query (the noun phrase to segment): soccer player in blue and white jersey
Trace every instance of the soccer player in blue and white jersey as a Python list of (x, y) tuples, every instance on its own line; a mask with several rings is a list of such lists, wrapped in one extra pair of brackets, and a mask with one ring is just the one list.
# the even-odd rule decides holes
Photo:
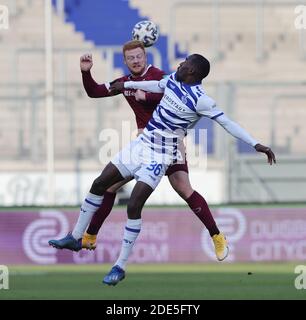
[[(275, 156), (271, 149), (258, 143), (253, 137), (237, 124), (229, 119), (217, 106), (215, 101), (206, 94), (201, 84), (202, 80), (207, 76), (210, 70), (209, 61), (201, 55), (193, 54), (180, 64), (176, 72), (161, 81), (151, 81), (116, 83), (111, 87), (112, 90), (139, 89), (151, 92), (164, 92), (164, 96), (157, 107), (142, 134), (127, 147), (118, 154), (112, 162), (117, 169), (113, 168), (113, 175), (134, 176), (137, 181), (132, 193), (128, 207), (128, 220), (125, 229), (121, 251), (118, 259), (108, 275), (104, 278), (103, 282), (110, 285), (115, 285), (125, 277), (125, 268), (129, 255), (141, 228), (141, 213), (144, 203), (159, 183), (167, 168), (176, 158), (177, 147), (187, 133), (187, 129), (192, 128), (200, 118), (204, 116), (216, 121), (230, 134), (254, 147), (256, 151), (266, 153), (269, 164), (276, 163)], [(227, 248), (225, 243), (220, 249), (220, 254), (227, 254)]]
[[(188, 57), (179, 67), (177, 72), (160, 81), (138, 81), (117, 82), (112, 85), (110, 89), (117, 92), (125, 88), (138, 89), (154, 92), (164, 92), (163, 97), (153, 114), (142, 134), (119, 153), (105, 168), (99, 177), (95, 179), (90, 190), (90, 198), (86, 198), (82, 205), (81, 214), (91, 214), (98, 209), (103, 199), (103, 195), (110, 186), (128, 177), (134, 177), (137, 182), (132, 192), (127, 209), (128, 218), (124, 231), (124, 236), (120, 254), (109, 274), (105, 276), (103, 282), (109, 285), (115, 285), (124, 278), (127, 261), (141, 228), (141, 211), (146, 201), (157, 186), (168, 167), (177, 160), (177, 148), (187, 133), (187, 129), (192, 128), (203, 115), (216, 121), (233, 136), (242, 140), (254, 147), (256, 151), (265, 153), (271, 165), (275, 160), (275, 156), (271, 149), (260, 144), (236, 123), (227, 118), (221, 110), (217, 108), (215, 101), (206, 95), (201, 85), (201, 81), (208, 75), (210, 68), (209, 62), (201, 55), (195, 54)], [(227, 241), (223, 240), (217, 248), (219, 261), (228, 255)]]
[[(188, 174), (188, 166), (186, 158), (185, 146), (182, 142), (178, 147), (176, 154), (177, 159), (167, 170), (165, 174), (169, 179), (170, 184), (179, 195), (188, 205), (194, 213), (206, 227), (212, 239), (215, 249), (217, 259), (222, 262), (226, 257), (224, 251), (219, 249), (224, 247), (226, 240), (224, 236), (220, 231), (206, 202), (202, 195), (192, 188)], [(97, 84), (92, 77), (90, 71), (93, 65), (92, 58), (90, 54), (83, 55), (80, 60), (80, 64), (84, 87), (89, 97), (94, 98), (110, 97), (115, 94), (109, 90), (110, 84), (116, 82), (152, 80), (161, 80), (164, 75), (163, 71), (147, 64), (145, 48), (142, 42), (135, 40), (124, 43), (123, 50), (124, 61), (131, 73), (109, 83), (103, 84)], [(114, 203), (116, 190), (132, 179), (129, 177), (125, 180), (121, 181), (110, 188), (103, 195), (103, 201), (97, 211), (81, 211), (78, 220), (71, 233), (60, 239), (53, 239), (49, 240), (49, 244), (58, 249), (66, 249), (75, 251), (79, 251), (83, 248), (90, 249), (95, 249), (96, 245), (97, 234), (102, 224), (110, 213)], [(123, 95), (135, 114), (139, 134), (142, 132), (151, 118), (153, 113), (163, 96), (163, 93), (155, 93), (145, 92), (141, 90), (127, 89), (115, 92)], [(93, 196), (89, 193), (86, 198), (87, 201), (91, 201)], [(86, 233), (84, 233), (88, 225)]]

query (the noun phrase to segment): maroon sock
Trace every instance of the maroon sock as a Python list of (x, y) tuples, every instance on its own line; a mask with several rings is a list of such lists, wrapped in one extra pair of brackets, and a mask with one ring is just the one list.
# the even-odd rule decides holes
[(87, 229), (87, 233), (93, 235), (97, 235), (103, 223), (107, 217), (110, 213), (114, 204), (116, 193), (104, 192), (104, 197), (102, 203), (100, 207), (95, 213), (91, 220), (89, 227)]
[(203, 223), (208, 230), (211, 236), (216, 235), (214, 234), (219, 234), (219, 230), (216, 225), (215, 221), (207, 204), (205, 200), (200, 194), (195, 191), (192, 194), (186, 201), (192, 210)]

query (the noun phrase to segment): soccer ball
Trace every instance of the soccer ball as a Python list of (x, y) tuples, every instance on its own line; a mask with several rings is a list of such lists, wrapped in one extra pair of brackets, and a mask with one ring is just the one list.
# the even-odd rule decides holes
[(156, 24), (151, 21), (139, 21), (134, 27), (132, 31), (132, 34), (133, 40), (138, 40), (143, 42), (145, 47), (149, 47), (153, 45), (158, 39), (159, 35), (159, 30)]

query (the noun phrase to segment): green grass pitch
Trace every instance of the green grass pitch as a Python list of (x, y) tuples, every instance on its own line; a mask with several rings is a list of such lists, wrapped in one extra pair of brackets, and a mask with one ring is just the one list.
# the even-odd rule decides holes
[(110, 265), (81, 265), (27, 266), (9, 266), (9, 290), (0, 290), (0, 299), (75, 299), (128, 300), (161, 300), (165, 299), (186, 300), (231, 299), (306, 299), (306, 290), (297, 290), (293, 284), (297, 274), (293, 273), (295, 265), (302, 263), (256, 264), (238, 264), (217, 263), (213, 264), (182, 264), (130, 265), (125, 279), (113, 288), (102, 284), (102, 278), (110, 270)]

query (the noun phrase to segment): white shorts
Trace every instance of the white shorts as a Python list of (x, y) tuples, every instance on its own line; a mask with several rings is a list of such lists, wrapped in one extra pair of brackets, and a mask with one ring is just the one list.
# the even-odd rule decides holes
[(117, 154), (111, 162), (115, 165), (123, 177), (124, 178), (130, 177), (134, 177), (136, 181), (141, 181), (147, 184), (154, 190), (158, 185), (165, 173), (167, 169), (171, 163), (171, 159), (168, 155), (155, 152), (146, 144), (139, 137), (134, 140)]

